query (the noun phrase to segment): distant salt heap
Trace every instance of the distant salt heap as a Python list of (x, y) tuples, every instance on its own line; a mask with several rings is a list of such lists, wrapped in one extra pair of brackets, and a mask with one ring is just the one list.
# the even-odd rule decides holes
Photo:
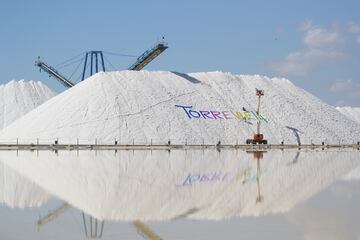
[[(53, 98), (9, 126), (0, 133), (0, 139), (13, 139), (17, 138), (34, 139), (54, 139), (59, 138), (59, 142), (74, 143), (80, 138), (80, 141), (113, 143), (116, 138), (122, 143), (167, 143), (169, 139), (173, 143), (197, 143), (214, 144), (219, 141), (223, 144), (244, 143), (256, 130), (256, 118), (260, 117), (262, 124), (262, 132), (270, 143), (299, 143), (320, 143), (324, 141), (328, 143), (350, 143), (360, 136), (360, 125), (347, 118), (333, 107), (328, 105), (286, 79), (270, 78), (262, 76), (236, 75), (230, 73), (212, 72), (185, 74), (172, 72), (126, 71), (99, 73), (82, 82)], [(265, 93), (262, 102), (261, 116), (255, 116), (256, 104), (255, 88), (263, 89)]]
[(360, 107), (350, 107), (346, 106), (348, 107), (336, 107), (336, 109), (351, 119), (359, 123), (360, 123)]
[[(336, 109), (345, 115), (352, 120), (356, 121), (356, 122), (360, 123), (360, 107), (350, 107), (346, 106), (348, 107), (336, 107)], [(351, 180), (349, 181), (355, 180), (359, 180), (360, 178), (360, 167), (357, 167), (351, 171), (345, 176), (345, 180)], [(359, 139), (358, 141), (360, 141)]]
[(0, 129), (1, 129), (12, 123), (14, 121), (27, 113), (54, 96), (56, 96), (54, 92), (44, 84), (40, 82), (28, 81), (23, 80), (17, 81), (13, 80), (8, 83), (0, 86)]

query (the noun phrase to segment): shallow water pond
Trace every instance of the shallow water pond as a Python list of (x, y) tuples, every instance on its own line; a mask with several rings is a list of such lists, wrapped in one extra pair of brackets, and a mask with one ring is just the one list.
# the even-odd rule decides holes
[(360, 230), (358, 226), (360, 215), (358, 203), (360, 202), (360, 154), (359, 150), (318, 150), (274, 150), (270, 151), (214, 150), (95, 151), (0, 151), (0, 203), (0, 235), (1, 239), (84, 239), (88, 238), (111, 239), (360, 239)]

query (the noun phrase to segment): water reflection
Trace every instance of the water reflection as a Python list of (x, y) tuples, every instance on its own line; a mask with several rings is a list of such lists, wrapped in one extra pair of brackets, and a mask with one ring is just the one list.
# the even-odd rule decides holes
[(70, 208), (72, 206), (66, 202), (61, 205), (61, 206), (56, 208), (56, 209), (48, 211), (48, 214), (47, 214), (43, 217), (40, 216), (39, 219), (36, 224), (37, 226), (38, 231), (40, 231), (43, 226), (49, 223), (54, 220), (60, 215)]
[(50, 195), (39, 186), (23, 176), (11, 167), (7, 166), (7, 165), (0, 161), (0, 198), (0, 203), (3, 203), (12, 208), (20, 208), (41, 206), (43, 203), (47, 202), (50, 197)]
[(39, 219), (36, 226), (40, 229), (46, 224), (52, 221), (72, 207), (79, 209), (83, 220), (84, 235), (89, 238), (101, 238), (107, 221), (130, 221), (140, 233), (150, 239), (160, 239), (159, 235), (143, 222), (150, 221), (164, 221), (180, 219), (215, 220), (227, 219), (231, 217), (257, 216), (272, 213), (285, 213), (345, 176), (354, 169), (359, 168), (358, 152), (322, 151), (317, 152), (311, 151), (250, 151), (220, 150), (201, 150), (143, 151), (60, 151), (56, 153), (48, 151), (30, 152), (4, 152), (0, 154), (1, 166), (10, 170), (17, 175), (15, 180), (20, 179), (26, 183), (23, 191), (38, 192), (32, 190), (35, 186), (44, 193), (39, 199), (36, 194), (23, 196), (23, 200), (39, 206), (48, 200), (49, 193), (65, 202)]
[[(86, 238), (95, 239), (101, 239), (103, 234), (104, 224), (105, 223), (103, 220), (99, 220), (90, 216), (83, 212), (82, 213), (82, 218), (84, 230), (84, 233)], [(38, 221), (36, 223), (38, 232), (39, 231), (47, 224), (55, 220), (62, 214), (68, 210), (72, 207), (69, 203), (65, 202), (60, 206), (53, 210), (50, 210), (44, 217), (40, 217)]]
[(98, 239), (102, 238), (104, 226), (104, 221), (102, 221), (92, 217), (93, 216), (88, 216), (83, 212), (82, 211), (82, 216), (84, 227), (84, 232), (86, 237), (89, 238), (94, 239)]
[(256, 174), (257, 190), (256, 203), (259, 203), (263, 201), (264, 199), (263, 195), (261, 195), (260, 178), (260, 159), (262, 159), (265, 152), (267, 151), (263, 151), (257, 150), (259, 151), (248, 151), (246, 152), (253, 155), (253, 158), (256, 162)]

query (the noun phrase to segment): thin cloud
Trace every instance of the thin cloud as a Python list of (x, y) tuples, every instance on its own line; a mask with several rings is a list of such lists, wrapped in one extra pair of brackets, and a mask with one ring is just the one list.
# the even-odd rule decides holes
[(284, 60), (270, 64), (270, 67), (275, 71), (283, 74), (296, 75), (306, 75), (312, 70), (317, 67), (335, 62), (344, 58), (346, 55), (343, 49), (344, 37), (338, 28), (333, 27), (330, 29), (315, 25), (310, 20), (306, 20), (299, 25), (299, 30), (304, 33), (302, 40), (303, 48), (297, 51), (291, 52), (286, 56)]
[(360, 101), (360, 83), (355, 82), (351, 80), (340, 80), (335, 82), (330, 86), (328, 90), (342, 98), (336, 102), (336, 106), (350, 106), (354, 104), (358, 104)]
[(355, 98), (360, 98), (360, 83), (354, 82), (351, 80), (340, 80), (335, 82), (330, 86), (329, 91), (332, 92), (339, 93), (343, 93), (350, 97)]
[(300, 51), (291, 53), (286, 57), (284, 61), (277, 63), (272, 64), (272, 68), (276, 71), (285, 74), (301, 75), (305, 75), (313, 68), (320, 65), (325, 64), (331, 61), (336, 61), (346, 56), (343, 52), (335, 50), (331, 51), (326, 51), (321, 49), (311, 48), (307, 48)]
[(356, 43), (360, 44), (360, 23), (353, 22), (349, 22), (348, 25), (348, 32), (354, 35), (358, 35), (356, 37)]
[(360, 23), (350, 22), (348, 24), (348, 31), (351, 33), (360, 33)]
[(311, 48), (318, 48), (329, 47), (335, 46), (342, 43), (343, 39), (342, 40), (342, 36), (338, 31), (334, 30), (329, 30), (322, 27), (316, 26), (312, 26), (307, 30), (303, 39), (303, 42), (305, 46), (307, 46)]
[(299, 26), (299, 30), (302, 31), (306, 31), (310, 29), (313, 25), (312, 21), (308, 19), (306, 19), (306, 20), (300, 23)]

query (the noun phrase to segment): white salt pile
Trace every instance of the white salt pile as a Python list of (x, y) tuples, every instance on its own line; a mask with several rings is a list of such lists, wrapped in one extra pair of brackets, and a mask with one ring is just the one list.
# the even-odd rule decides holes
[(13, 80), (8, 83), (0, 86), (0, 129), (5, 127), (14, 121), (27, 113), (54, 96), (56, 96), (54, 92), (44, 84), (40, 82), (28, 81), (23, 80), (17, 81)]
[[(0, 133), (0, 139), (14, 139), (18, 138), (35, 139), (59, 139), (60, 143), (74, 143), (78, 140), (90, 142), (112, 142), (116, 139), (123, 143), (134, 143), (166, 142), (170, 140), (174, 143), (218, 143), (244, 143), (256, 130), (256, 118), (261, 118), (261, 131), (270, 143), (312, 143), (351, 143), (360, 137), (360, 125), (346, 117), (334, 108), (293, 84), (288, 79), (270, 78), (262, 76), (235, 75), (230, 73), (212, 72), (185, 74), (171, 72), (122, 71), (116, 72), (99, 73), (82, 82), (53, 98), (9, 126)], [(255, 95), (255, 88), (263, 89), (266, 93), (262, 100), (261, 116), (256, 114), (257, 99)]]

